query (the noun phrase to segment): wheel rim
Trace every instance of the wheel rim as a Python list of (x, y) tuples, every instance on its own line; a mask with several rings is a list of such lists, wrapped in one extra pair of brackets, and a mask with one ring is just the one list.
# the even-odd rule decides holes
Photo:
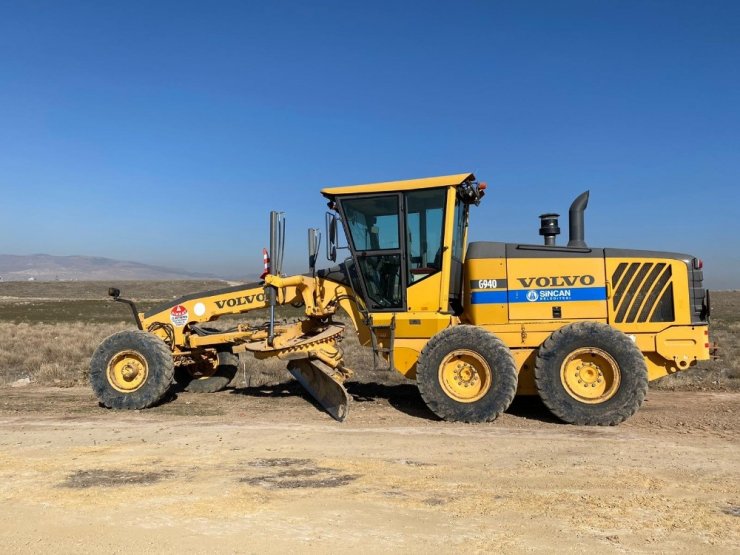
[(124, 351), (116, 354), (110, 361), (108, 365), (107, 372), (108, 381), (113, 388), (120, 392), (129, 393), (136, 391), (145, 383), (148, 376), (148, 365), (146, 360), (140, 353), (133, 351)]
[(560, 373), (562, 385), (570, 396), (583, 403), (592, 404), (602, 403), (612, 398), (618, 390), (621, 380), (621, 371), (615, 359), (607, 352), (598, 348), (589, 347), (578, 349), (572, 352), (562, 363)]
[(444, 392), (450, 397), (462, 403), (472, 403), (482, 398), (490, 390), (492, 379), (492, 373), (489, 364), (479, 353), (468, 350), (455, 350), (447, 355), (439, 365), (439, 382)]

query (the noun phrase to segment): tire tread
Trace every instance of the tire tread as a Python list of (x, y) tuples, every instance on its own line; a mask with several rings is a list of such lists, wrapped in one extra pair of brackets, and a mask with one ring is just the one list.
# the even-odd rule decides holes
[[(480, 327), (469, 325), (458, 325), (446, 329), (433, 336), (424, 347), (417, 362), (417, 383), (420, 393), (428, 408), (441, 419), (452, 421), (475, 422), (493, 421), (510, 406), (516, 392), (518, 377), (513, 357), (507, 346), (496, 336)], [(473, 403), (459, 403), (445, 394), (438, 382), (438, 366), (444, 356), (453, 350), (462, 348), (474, 350), (487, 359), (493, 373), (492, 389), (481, 399)], [(492, 365), (491, 357), (498, 364)]]
[[(139, 330), (126, 330), (114, 334), (103, 340), (93, 354), (90, 364), (90, 380), (93, 390), (101, 403), (107, 408), (136, 410), (150, 407), (158, 403), (168, 391), (173, 381), (174, 365), (171, 351), (163, 341), (153, 334)], [(113, 388), (108, 381), (107, 374), (108, 363), (114, 355), (123, 350), (133, 350), (139, 352), (147, 360), (148, 374), (146, 382), (137, 390), (129, 393), (123, 393)]]
[(176, 372), (176, 377), (179, 385), (189, 392), (194, 393), (213, 393), (221, 391), (227, 387), (237, 374), (239, 361), (238, 356), (229, 351), (220, 351), (218, 354), (218, 366), (215, 373), (207, 378), (195, 379), (184, 369)]
[[(535, 368), (535, 382), (542, 401), (554, 415), (566, 422), (579, 425), (598, 425), (611, 426), (619, 424), (634, 414), (641, 406), (647, 393), (648, 384), (647, 371), (644, 357), (635, 344), (622, 332), (606, 324), (588, 321), (581, 321), (561, 327), (550, 335), (543, 343), (537, 354)], [(617, 359), (621, 374), (621, 385), (615, 396), (601, 404), (588, 404), (579, 402), (567, 393), (560, 382), (560, 364), (555, 363), (563, 358), (574, 348), (589, 346), (589, 340), (599, 343), (598, 347), (604, 349)], [(626, 386), (630, 391), (621, 389)]]

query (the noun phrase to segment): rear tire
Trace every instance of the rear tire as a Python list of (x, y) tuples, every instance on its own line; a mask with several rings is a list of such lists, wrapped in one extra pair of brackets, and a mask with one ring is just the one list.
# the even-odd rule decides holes
[(90, 365), (90, 381), (95, 394), (104, 406), (117, 409), (141, 409), (153, 406), (163, 398), (172, 384), (174, 365), (171, 351), (163, 341), (154, 335), (141, 330), (132, 330), (117, 333), (106, 338), (98, 347), (92, 357)]
[(222, 390), (226, 388), (236, 375), (238, 370), (238, 356), (228, 351), (217, 352), (217, 366), (213, 373), (199, 378), (197, 373), (193, 373), (188, 366), (178, 366), (175, 371), (175, 378), (179, 386), (183, 387), (186, 391), (194, 393), (214, 393)]
[(565, 422), (580, 425), (615, 425), (627, 419), (639, 409), (646, 395), (648, 386), (647, 369), (644, 357), (633, 341), (622, 332), (605, 324), (594, 322), (578, 322), (563, 327), (553, 333), (539, 349), (535, 367), (535, 379), (538, 391), (542, 400), (552, 413)]
[(482, 328), (468, 325), (460, 325), (445, 329), (432, 337), (422, 351), (417, 364), (417, 383), (421, 395), (430, 410), (442, 419), (450, 421), (477, 422), (493, 421), (508, 408), (514, 397), (517, 386), (517, 371), (511, 352), (502, 341)]

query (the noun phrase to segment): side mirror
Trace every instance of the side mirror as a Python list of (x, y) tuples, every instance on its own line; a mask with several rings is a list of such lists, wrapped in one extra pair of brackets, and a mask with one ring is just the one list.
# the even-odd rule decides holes
[(337, 222), (338, 218), (335, 214), (328, 212), (326, 214), (326, 233), (327, 237), (326, 254), (327, 259), (335, 263), (337, 256)]
[(315, 273), (316, 264), (320, 243), (321, 236), (319, 230), (314, 228), (308, 228), (308, 240), (309, 262), (309, 268), (312, 274)]

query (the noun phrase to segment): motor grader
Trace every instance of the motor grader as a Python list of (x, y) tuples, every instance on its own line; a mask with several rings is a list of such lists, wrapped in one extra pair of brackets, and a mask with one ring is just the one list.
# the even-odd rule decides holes
[[(276, 358), (285, 361), (290, 372), (337, 421), (346, 418), (351, 400), (342, 384), (353, 375), (344, 363), (340, 341), (346, 327), (334, 318), (340, 310), (346, 314), (361, 344), (373, 350), (373, 361), (416, 381), (423, 400), (434, 414), (445, 420), (472, 422), (491, 421), (508, 408), (515, 394), (539, 395), (546, 406), (564, 422), (585, 425), (616, 425), (638, 410), (646, 394), (648, 381), (682, 370), (711, 357), (708, 338), (709, 294), (703, 287), (702, 261), (690, 255), (615, 248), (596, 248), (585, 244), (583, 219), (589, 192), (581, 194), (570, 206), (568, 244), (557, 244), (558, 214), (542, 214), (539, 231), (544, 244), (467, 242), (469, 211), (481, 203), (486, 187), (469, 174), (323, 189), (330, 210), (326, 215), (327, 258), (336, 264), (338, 250), (347, 249), (348, 256), (332, 269), (316, 270), (320, 234), (309, 229), (309, 273), (289, 276), (281, 274), (286, 222), (280, 213), (271, 212), (269, 266), (259, 282), (188, 295), (142, 313), (114, 287), (108, 292), (115, 300), (130, 304), (138, 330), (123, 331), (106, 338), (92, 356), (90, 380), (101, 403), (110, 408), (141, 409), (159, 403), (176, 379), (194, 392), (212, 392), (224, 388), (236, 374), (238, 353), (252, 353), (257, 359)], [(226, 329), (207, 326), (223, 316), (244, 314), (269, 308), (269, 320), (260, 325), (240, 323)], [(303, 306), (305, 317), (294, 323), (277, 323), (275, 307), (288, 304)], [(339, 227), (344, 231), (346, 246), (338, 245)]]

